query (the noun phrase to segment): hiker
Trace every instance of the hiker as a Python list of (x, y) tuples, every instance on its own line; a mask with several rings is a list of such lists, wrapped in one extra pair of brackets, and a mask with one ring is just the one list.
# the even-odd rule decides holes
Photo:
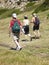
[(33, 29), (35, 37), (35, 38), (39, 38), (40, 36), (39, 28), (40, 26), (40, 22), (38, 16), (37, 17), (36, 13), (32, 14), (33, 18), (32, 16), (32, 21), (31, 21), (34, 25), (33, 24)]
[(24, 32), (25, 36), (29, 36), (30, 38), (30, 42), (31, 40), (31, 35), (29, 33), (29, 26), (30, 22), (27, 15), (24, 16), (23, 24), (23, 28), (25, 33)]
[(12, 38), (13, 36), (14, 41), (16, 44), (16, 50), (21, 50), (22, 48), (19, 44), (20, 31), (22, 27), (21, 22), (20, 24), (20, 20), (17, 19), (17, 17), (16, 13), (13, 13), (12, 16), (12, 20), (10, 21), (9, 32), (10, 33), (12, 33)]

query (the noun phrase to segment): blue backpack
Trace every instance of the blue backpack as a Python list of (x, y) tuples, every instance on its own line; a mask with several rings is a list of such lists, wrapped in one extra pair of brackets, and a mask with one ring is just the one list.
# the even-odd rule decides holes
[(16, 21), (13, 26), (12, 29), (12, 31), (13, 33), (20, 32), (20, 26), (17, 21)]

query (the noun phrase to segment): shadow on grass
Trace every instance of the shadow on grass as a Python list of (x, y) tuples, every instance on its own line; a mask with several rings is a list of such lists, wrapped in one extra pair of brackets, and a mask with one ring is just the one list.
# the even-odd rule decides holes
[(39, 39), (39, 37), (32, 37), (32, 39)]
[(24, 42), (28, 42), (30, 40), (24, 39), (20, 41)]
[[(36, 39), (34, 40), (41, 38), (39, 37), (31, 37), (30, 40), (31, 42), (33, 38), (34, 39)], [(24, 42), (29, 42), (29, 40), (25, 39), (24, 39), (20, 41)]]
[(10, 46), (3, 43), (1, 44), (0, 42), (0, 46), (8, 48), (11, 50), (16, 50), (16, 48), (10, 47)]

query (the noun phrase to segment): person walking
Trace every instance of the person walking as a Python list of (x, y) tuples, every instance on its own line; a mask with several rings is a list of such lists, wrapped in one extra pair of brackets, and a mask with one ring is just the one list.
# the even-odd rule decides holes
[(20, 31), (22, 28), (22, 26), (20, 20), (18, 20), (16, 13), (13, 13), (12, 16), (12, 20), (10, 22), (9, 30), (9, 34), (12, 33), (12, 36), (14, 41), (16, 45), (16, 50), (21, 50), (22, 48), (19, 43)]
[(33, 24), (33, 29), (35, 37), (35, 38), (39, 38), (40, 36), (39, 28), (40, 26), (40, 21), (36, 13), (32, 14), (33, 18), (32, 16), (32, 21), (31, 21), (34, 25)]
[(27, 15), (24, 16), (23, 24), (23, 28), (25, 33), (24, 32), (25, 36), (29, 36), (30, 38), (30, 42), (31, 40), (31, 36), (29, 32), (29, 26), (30, 22)]

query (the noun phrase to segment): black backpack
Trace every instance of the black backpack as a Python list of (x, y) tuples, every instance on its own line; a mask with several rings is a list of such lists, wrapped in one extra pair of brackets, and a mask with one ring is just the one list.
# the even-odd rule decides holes
[(34, 23), (35, 25), (39, 25), (40, 23), (39, 19), (36, 17), (35, 18), (35, 22)]

